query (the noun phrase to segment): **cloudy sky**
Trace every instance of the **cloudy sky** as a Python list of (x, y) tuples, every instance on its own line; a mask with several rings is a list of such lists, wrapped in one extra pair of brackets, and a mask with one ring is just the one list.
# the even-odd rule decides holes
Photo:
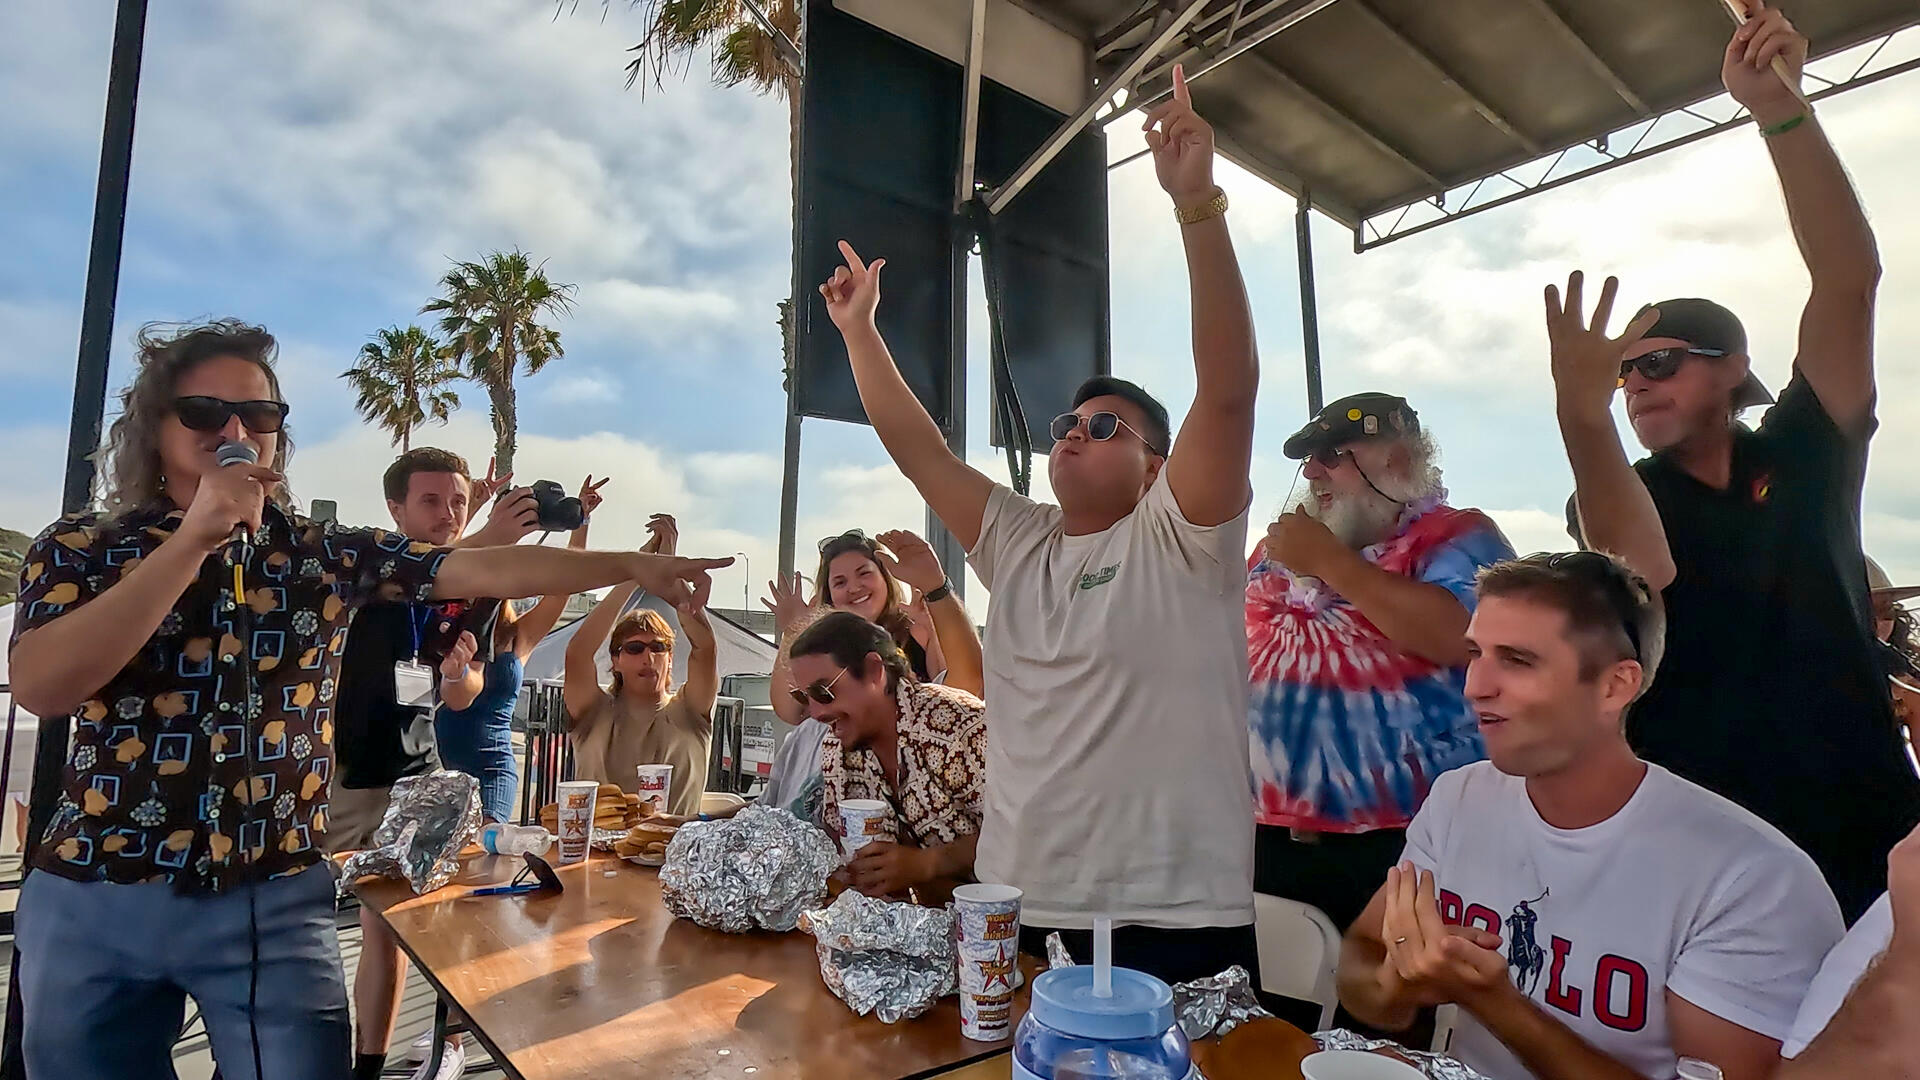
[[(155, 5), (150, 16), (110, 389), (126, 384), (132, 333), (141, 322), (235, 314), (275, 330), (299, 445), (291, 480), (302, 499), (335, 498), (346, 521), (383, 521), (377, 478), (392, 449), (357, 421), (339, 374), (374, 329), (412, 322), (450, 260), (520, 246), (579, 289), (577, 312), (558, 323), (568, 354), (521, 387), (520, 479), (612, 473), (595, 546), (637, 545), (647, 513), (677, 513), (689, 552), (748, 555), (755, 603), (775, 562), (782, 412), (775, 302), (787, 292), (789, 250), (786, 109), (779, 101), (707, 86), (703, 69), (646, 95), (624, 89), (623, 64), (640, 27), (623, 6), (559, 17), (545, 0), (297, 5), (184, 0)], [(1757, 368), (1776, 388), (1785, 380), (1806, 285), (1759, 138), (1744, 129), (1356, 257), (1346, 231), (1323, 220), (1315, 229), (1327, 396), (1380, 388), (1408, 395), (1441, 442), (1454, 502), (1493, 511), (1521, 551), (1564, 546), (1559, 510), (1571, 483), (1553, 423), (1539, 290), (1574, 267), (1623, 277), (1622, 308), (1673, 294), (1717, 296), (1746, 318)], [(34, 533), (57, 513), (114, 7), (110, 2), (0, 5), (0, 280), (0, 319), (12, 338), (0, 353), (1, 525)], [(1920, 363), (1920, 208), (1909, 194), (1920, 159), (1920, 77), (1908, 74), (1826, 103), (1821, 111), (1871, 210), (1886, 267), (1878, 334), (1881, 421), (1865, 499), (1868, 547), (1901, 578), (1920, 582)], [(1179, 237), (1147, 161), (1111, 173), (1114, 367), (1184, 410), (1193, 390)], [(1264, 372), (1255, 460), (1256, 519), (1281, 505), (1296, 474), (1278, 448), (1305, 413), (1290, 199), (1222, 165), (1260, 336)], [(921, 525), (924, 512), (865, 427), (811, 421), (806, 427), (800, 537)], [(420, 437), (485, 462), (491, 443), (482, 393), (471, 387), (453, 424)], [(721, 573), (718, 600), (737, 605), (749, 578), (745, 566)], [(1133, 152), (1137, 124), (1112, 128), (1111, 156)], [(1912, 31), (1878, 61), (1896, 64), (1920, 51)], [(983, 345), (975, 344), (973, 386), (985, 386)], [(969, 427), (985, 431), (985, 395), (978, 395)]]

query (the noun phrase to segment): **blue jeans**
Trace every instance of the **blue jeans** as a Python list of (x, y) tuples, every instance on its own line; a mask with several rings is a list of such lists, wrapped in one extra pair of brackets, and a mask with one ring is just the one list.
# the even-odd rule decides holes
[[(169, 884), (80, 883), (38, 870), (23, 884), (16, 919), (25, 1057), (31, 1076), (77, 1080), (143, 1080), (175, 1077), (170, 1050), (183, 1024), (185, 997), (190, 994), (200, 1006), (218, 1067), (226, 1080), (256, 1080), (248, 1006), (250, 959), (248, 886), (217, 896), (178, 896)], [(351, 1035), (345, 986), (334, 918), (334, 875), (324, 863), (292, 877), (252, 886), (259, 933), (257, 1028), (262, 1069), (271, 1080), (344, 1080), (349, 1076)]]

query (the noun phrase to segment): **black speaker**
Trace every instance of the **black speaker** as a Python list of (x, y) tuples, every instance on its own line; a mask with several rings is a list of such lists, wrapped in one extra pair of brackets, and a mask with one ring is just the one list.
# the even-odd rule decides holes
[[(836, 242), (846, 238), (864, 258), (886, 257), (878, 324), (906, 381), (944, 431), (962, 402), (949, 401), (949, 363), (954, 361), (954, 299), (965, 286), (952, 255), (955, 242), (972, 230), (950, 210), (959, 155), (963, 76), (959, 65), (836, 9), (830, 0), (810, 0), (807, 10), (795, 253), (798, 290), (795, 390), (798, 410), (807, 416), (866, 423), (841, 339), (816, 288), (841, 264)], [(1013, 377), (1038, 450), (1051, 445), (1045, 428), (1082, 380), (1110, 369), (1106, 159), (1103, 135), (1094, 127), (1074, 139), (999, 216), (987, 249), (999, 286), (997, 304)], [(991, 187), (1002, 182), (1058, 127), (1064, 116), (1004, 86), (983, 79), (976, 152), (977, 179)]]

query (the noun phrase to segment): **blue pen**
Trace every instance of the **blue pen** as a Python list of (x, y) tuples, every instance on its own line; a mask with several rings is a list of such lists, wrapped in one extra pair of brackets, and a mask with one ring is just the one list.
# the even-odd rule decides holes
[(478, 889), (468, 895), (475, 897), (497, 895), (507, 895), (525, 893), (537, 891), (543, 887), (537, 882), (523, 884), (498, 886)]

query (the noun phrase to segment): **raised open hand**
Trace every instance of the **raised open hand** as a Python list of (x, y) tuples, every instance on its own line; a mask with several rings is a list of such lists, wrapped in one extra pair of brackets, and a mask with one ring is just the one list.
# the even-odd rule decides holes
[(914, 533), (904, 530), (893, 530), (876, 535), (876, 555), (896, 578), (922, 594), (938, 588), (947, 578), (936, 553), (926, 541)]
[(1608, 415), (1613, 394), (1619, 385), (1624, 355), (1658, 322), (1659, 311), (1650, 307), (1634, 320), (1619, 337), (1608, 337), (1607, 329), (1619, 284), (1617, 278), (1608, 276), (1590, 322), (1585, 316), (1582, 295), (1584, 276), (1575, 270), (1568, 279), (1564, 305), (1558, 287), (1550, 284), (1545, 290), (1546, 318), (1551, 350), (1551, 369), (1561, 413), (1595, 421)]
[(813, 605), (805, 597), (806, 586), (804, 577), (797, 572), (789, 576), (768, 582), (768, 596), (761, 602), (774, 614), (776, 635), (783, 635), (790, 629), (806, 619)]

